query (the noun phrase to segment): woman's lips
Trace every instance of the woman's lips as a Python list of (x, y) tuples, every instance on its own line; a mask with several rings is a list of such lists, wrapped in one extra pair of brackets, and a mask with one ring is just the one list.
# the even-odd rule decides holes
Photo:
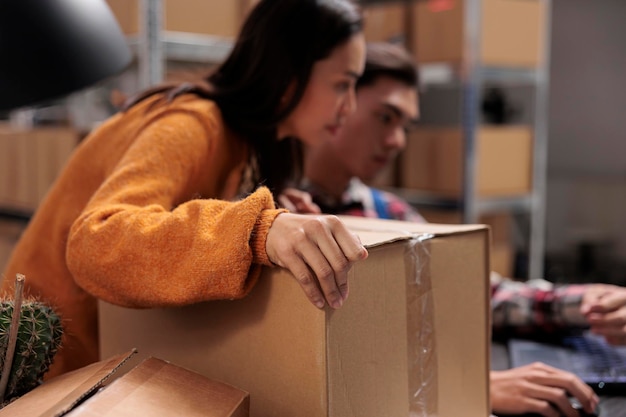
[(329, 125), (331, 126), (327, 126), (326, 129), (328, 131), (334, 136), (336, 135), (341, 127), (341, 125)]

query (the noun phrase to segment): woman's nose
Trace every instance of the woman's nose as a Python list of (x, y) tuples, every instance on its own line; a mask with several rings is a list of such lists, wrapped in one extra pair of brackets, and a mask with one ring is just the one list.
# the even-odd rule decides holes
[(343, 102), (341, 107), (340, 112), (342, 116), (349, 116), (355, 112), (357, 107), (356, 97), (354, 89), (350, 89), (350, 91)]

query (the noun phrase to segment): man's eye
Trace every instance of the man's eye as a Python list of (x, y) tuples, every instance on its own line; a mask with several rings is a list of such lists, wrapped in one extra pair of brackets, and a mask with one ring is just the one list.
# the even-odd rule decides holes
[(387, 113), (380, 113), (378, 116), (380, 121), (385, 125), (387, 125), (391, 124), (393, 120), (393, 116)]

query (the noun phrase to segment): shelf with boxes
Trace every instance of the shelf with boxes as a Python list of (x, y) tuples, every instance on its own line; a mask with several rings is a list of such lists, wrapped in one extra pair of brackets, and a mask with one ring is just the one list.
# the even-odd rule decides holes
[(181, 0), (167, 2), (162, 0), (106, 0), (109, 5), (137, 58), (140, 89), (161, 82), (166, 78), (166, 68), (168, 60), (202, 64), (220, 62), (232, 48), (233, 41), (246, 14), (258, 0)]
[[(523, 236), (510, 243), (521, 248), (528, 257), (528, 265), (523, 268), (528, 276), (542, 276), (544, 243), (544, 213), (547, 142), (547, 99), (551, 0), (380, 0), (367, 2), (368, 7), (375, 7), (376, 13), (369, 17), (376, 20), (374, 40), (403, 40), (419, 62), (422, 91), (420, 98), (421, 122), (409, 136), (407, 147), (398, 163), (379, 184), (404, 197), (421, 210), (440, 210), (443, 216), (434, 216), (427, 220), (474, 223), (484, 221), (484, 215), (503, 214), (511, 218), (506, 227), (513, 228)], [(530, 112), (523, 121), (507, 121), (503, 109), (496, 124), (489, 123), (483, 109), (485, 92), (496, 87), (500, 91), (530, 89), (530, 98), (524, 110)]]
[[(409, 145), (418, 148), (429, 145), (436, 150), (452, 143), (452, 152), (459, 152), (458, 141), (463, 143), (461, 157), (456, 159), (456, 170), (452, 170), (452, 188), (460, 198), (463, 222), (479, 222), (487, 209), (492, 213), (499, 206), (501, 215), (510, 215), (509, 229), (515, 227), (516, 220), (521, 219), (524, 242), (520, 245), (528, 257), (527, 271), (517, 271), (518, 275), (543, 276), (543, 266), (547, 135), (548, 48), (550, 0), (467, 0), (446, 3), (451, 7), (438, 9), (430, 6), (447, 2), (419, 2), (414, 4), (414, 50), (419, 61), (425, 64), (445, 61), (458, 70), (452, 72), (451, 84), (456, 84), (460, 91), (460, 124), (451, 130), (434, 128), (435, 136), (450, 135), (433, 146), (434, 138), (423, 135), (423, 143), (415, 141)], [(521, 125), (509, 124), (487, 125), (482, 117), (485, 87), (494, 85), (504, 89), (510, 86), (527, 85), (533, 90), (531, 120)], [(497, 251), (494, 239), (494, 259)]]

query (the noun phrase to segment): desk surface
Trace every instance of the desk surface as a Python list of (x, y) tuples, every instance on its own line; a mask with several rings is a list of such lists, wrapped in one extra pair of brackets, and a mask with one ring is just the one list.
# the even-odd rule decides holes
[[(626, 417), (626, 396), (614, 397), (608, 397), (600, 397), (599, 410), (599, 417)], [(498, 343), (492, 343), (491, 360), (491, 369), (496, 370), (504, 370), (510, 368), (507, 349), (505, 345)]]

